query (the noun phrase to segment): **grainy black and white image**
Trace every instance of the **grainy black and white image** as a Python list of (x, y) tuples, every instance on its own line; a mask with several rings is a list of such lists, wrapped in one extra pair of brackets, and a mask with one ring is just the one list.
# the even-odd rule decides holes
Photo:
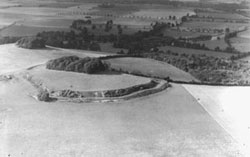
[(0, 157), (250, 157), (250, 0), (0, 0)]

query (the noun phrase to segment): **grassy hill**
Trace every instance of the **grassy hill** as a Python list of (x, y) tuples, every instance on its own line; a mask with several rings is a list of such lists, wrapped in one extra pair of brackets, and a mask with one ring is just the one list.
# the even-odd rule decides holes
[(181, 70), (169, 64), (150, 59), (142, 58), (137, 58), (127, 57), (125, 58), (120, 58), (110, 59), (106, 60), (112, 65), (110, 65), (111, 69), (116, 69), (114, 70), (118, 71), (122, 69), (121, 71), (125, 71), (132, 74), (140, 74), (155, 77), (165, 78), (170, 77), (170, 79), (178, 81), (182, 81), (189, 82), (196, 79), (188, 73)]

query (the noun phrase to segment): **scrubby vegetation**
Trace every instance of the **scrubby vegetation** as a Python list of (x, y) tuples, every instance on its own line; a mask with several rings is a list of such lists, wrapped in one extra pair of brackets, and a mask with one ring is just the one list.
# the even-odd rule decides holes
[(143, 84), (133, 86), (125, 88), (112, 90), (100, 91), (79, 91), (65, 90), (57, 91), (57, 95), (60, 97), (77, 98), (84, 98), (99, 97), (103, 98), (104, 96), (105, 98), (120, 97), (125, 96), (136, 92), (145, 90), (155, 88), (159, 83), (158, 81), (152, 80), (150, 82)]
[(46, 90), (40, 90), (37, 96), (38, 100), (40, 101), (49, 102), (51, 99), (49, 95), (49, 92)]
[(248, 70), (250, 66), (248, 62), (237, 60), (234, 59), (239, 57), (236, 56), (229, 59), (213, 57), (213, 56), (202, 55), (186, 54), (185, 53), (181, 54), (170, 51), (160, 51), (156, 53), (145, 53), (140, 55), (143, 57), (150, 58), (161, 61), (166, 62), (179, 68), (187, 72), (188, 72), (201, 81), (205, 83), (218, 84), (224, 84), (247, 85), (249, 82), (249, 75)]
[(80, 58), (76, 56), (69, 56), (65, 57), (62, 57), (57, 59), (51, 60), (47, 62), (46, 67), (48, 69), (65, 71), (69, 71), (82, 73), (86, 73), (91, 74), (101, 72), (106, 70), (110, 67), (109, 66), (106, 62), (101, 61), (99, 58), (92, 58), (88, 57), (84, 58)]
[(42, 38), (36, 37), (25, 37), (23, 38), (19, 40), (18, 40), (16, 44), (20, 47), (30, 49), (36, 49), (45, 48), (45, 42)]

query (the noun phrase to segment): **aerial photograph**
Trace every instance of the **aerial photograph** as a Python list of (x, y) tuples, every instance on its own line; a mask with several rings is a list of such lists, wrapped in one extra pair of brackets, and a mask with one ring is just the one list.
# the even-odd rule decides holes
[(250, 0), (0, 0), (0, 157), (250, 157)]

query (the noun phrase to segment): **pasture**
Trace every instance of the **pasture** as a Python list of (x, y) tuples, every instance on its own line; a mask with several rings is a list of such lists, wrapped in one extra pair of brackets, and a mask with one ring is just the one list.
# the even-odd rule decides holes
[(32, 79), (42, 82), (45, 86), (52, 90), (67, 90), (67, 89), (75, 91), (94, 91), (107, 90), (123, 88), (145, 83), (147, 83), (151, 80), (149, 78), (141, 77), (125, 74), (116, 73), (110, 72), (105, 72), (97, 74), (89, 74), (73, 72), (58, 71), (54, 70), (49, 70), (44, 67), (46, 66), (39, 66), (27, 71), (32, 77)]
[(228, 28), (232, 31), (237, 31), (242, 28), (246, 26), (246, 27), (250, 25), (247, 23), (233, 23), (217, 22), (209, 22), (197, 21), (193, 21), (191, 22), (185, 22), (182, 26), (182, 27), (194, 29), (221, 29), (226, 30), (224, 29)]
[(187, 15), (188, 14), (193, 15), (194, 13), (192, 10), (179, 8), (160, 9), (149, 8), (147, 9), (140, 9), (140, 11), (138, 11), (132, 14), (132, 15), (142, 17), (146, 17), (154, 19), (158, 19), (162, 18), (167, 19), (170, 17), (168, 16), (176, 16), (177, 19), (179, 19), (183, 16)]
[(248, 19), (247, 17), (241, 15), (236, 13), (220, 12), (199, 12), (196, 14), (200, 17), (209, 17), (221, 19), (233, 20)]
[(115, 69), (119, 72), (119, 69), (123, 69), (120, 71), (127, 71), (128, 73), (135, 74), (141, 74), (154, 77), (166, 78), (169, 77), (173, 80), (178, 81), (184, 81), (189, 82), (196, 79), (188, 73), (185, 72), (169, 64), (162, 62), (150, 59), (142, 58), (136, 58), (127, 57), (123, 58), (119, 58), (109, 59), (105, 60), (110, 63), (111, 69)]
[(250, 40), (249, 38), (245, 38), (238, 37), (230, 39), (230, 41), (233, 47), (237, 50), (244, 53), (245, 52), (250, 52)]
[(181, 37), (185, 37), (190, 38), (198, 37), (204, 35), (211, 35), (211, 33), (196, 32), (186, 31), (179, 31), (175, 29), (167, 29), (163, 31), (164, 35), (173, 37), (177, 39)]
[(65, 28), (61, 27), (60, 28), (56, 27), (49, 27), (33, 26), (17, 25), (13, 25), (0, 31), (0, 36), (22, 36), (20, 37), (25, 36), (34, 36), (38, 33), (44, 31), (69, 31), (69, 28)]
[(204, 44), (205, 44), (206, 48), (207, 46), (208, 48), (213, 50), (217, 47), (218, 47), (222, 50), (226, 49), (228, 46), (228, 44), (223, 40), (225, 39), (221, 39), (219, 40), (212, 40), (204, 41), (200, 41), (197, 43)]

